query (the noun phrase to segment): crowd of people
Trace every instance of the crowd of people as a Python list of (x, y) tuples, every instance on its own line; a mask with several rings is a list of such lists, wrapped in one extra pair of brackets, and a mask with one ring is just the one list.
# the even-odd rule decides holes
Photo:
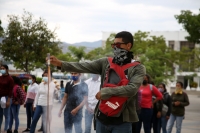
[[(58, 99), (61, 103), (60, 108), (58, 112), (58, 116), (64, 115), (63, 126), (66, 133), (72, 133), (73, 125), (76, 133), (91, 133), (92, 127), (92, 121), (94, 121), (94, 130), (98, 133), (140, 133), (143, 124), (144, 132), (149, 133), (153, 130), (154, 133), (171, 133), (175, 120), (176, 122), (176, 132), (181, 133), (181, 127), (185, 112), (185, 106), (189, 106), (189, 100), (187, 95), (183, 90), (183, 83), (177, 80), (175, 92), (170, 95), (167, 91), (165, 84), (163, 83), (156, 85), (151, 80), (150, 76), (146, 74), (145, 66), (133, 59), (133, 53), (130, 51), (133, 46), (133, 37), (131, 33), (123, 31), (115, 35), (114, 43), (111, 46), (114, 52), (114, 57), (108, 57), (89, 62), (67, 62), (59, 60), (53, 56), (50, 57), (50, 63), (63, 71), (67, 71), (71, 73), (71, 80), (64, 85), (62, 80), (60, 86), (51, 79), (48, 75), (48, 71), (44, 70), (42, 81), (38, 86), (35, 75), (31, 75), (29, 81), (26, 98), (24, 102), (24, 107), (26, 108), (27, 122), (27, 128), (22, 132), (27, 132), (34, 133), (39, 119), (42, 115), (42, 123), (40, 131), (46, 133), (50, 133), (50, 127), (52, 119), (51, 113), (53, 106), (53, 100), (56, 93)], [(2, 76), (0, 76), (0, 98), (5, 97), (6, 100), (5, 105), (6, 108), (0, 107), (0, 123), (1, 125), (3, 114), (6, 118), (4, 132), (12, 133), (12, 129), (13, 119), (15, 122), (15, 126), (14, 133), (18, 133), (19, 121), (20, 99), (17, 99), (14, 93), (16, 87), (19, 92), (21, 88), (20, 80), (16, 77), (11, 77), (8, 72), (8, 65), (2, 65), (1, 70)], [(92, 73), (91, 78), (85, 81), (81, 81), (81, 73)], [(86, 106), (85, 115), (85, 131), (83, 131), (82, 126), (83, 107)]]

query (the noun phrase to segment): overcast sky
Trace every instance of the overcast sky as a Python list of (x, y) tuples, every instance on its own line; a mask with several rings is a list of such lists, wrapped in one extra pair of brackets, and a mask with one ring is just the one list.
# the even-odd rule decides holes
[(131, 31), (136, 31), (140, 30), (145, 31), (176, 31), (182, 29), (182, 26), (178, 24), (174, 17), (175, 14), (180, 14), (180, 10), (190, 10), (195, 13), (199, 13), (200, 0), (170, 0), (166, 1), (160, 0), (0, 0), (0, 18), (3, 24), (1, 25), (5, 28), (8, 23), (7, 19), (7, 15), (11, 14), (15, 14), (19, 15), (23, 13), (23, 9), (30, 12), (34, 14), (35, 18), (41, 17), (45, 19), (48, 24), (48, 27), (53, 30), (56, 26), (58, 29), (56, 32), (60, 40), (65, 42), (72, 43), (84, 41), (96, 41), (102, 39), (102, 31), (120, 31), (124, 30)]

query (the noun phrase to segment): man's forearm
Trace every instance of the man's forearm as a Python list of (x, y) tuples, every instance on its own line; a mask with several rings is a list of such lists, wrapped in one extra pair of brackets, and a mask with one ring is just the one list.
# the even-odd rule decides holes
[(67, 98), (66, 97), (63, 97), (62, 103), (60, 109), (61, 112), (66, 104), (67, 100)]

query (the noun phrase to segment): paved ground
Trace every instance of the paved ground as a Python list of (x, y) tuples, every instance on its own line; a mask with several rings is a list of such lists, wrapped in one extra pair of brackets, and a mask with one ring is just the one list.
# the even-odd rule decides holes
[[(189, 96), (190, 104), (187, 108), (186, 106), (186, 111), (185, 118), (183, 122), (182, 129), (182, 133), (200, 133), (200, 96), (200, 92), (194, 91), (187, 91), (187, 92)], [(60, 105), (61, 104), (56, 102), (54, 103), (53, 112), (53, 117), (51, 126), (52, 132), (53, 133), (64, 133), (64, 131), (63, 126), (64, 128), (63, 121), (63, 115), (60, 119), (57, 115)], [(25, 110), (21, 105), (20, 111), (20, 115), (19, 113), (20, 120), (19, 133), (21, 133), (26, 127), (26, 117)], [(41, 124), (41, 119), (38, 124), (37, 128), (38, 130)], [(173, 129), (173, 133), (175, 133), (175, 128), (176, 130), (175, 126)], [(84, 121), (83, 119), (82, 127), (84, 127)], [(95, 133), (94, 129), (92, 132), (93, 133)], [(4, 125), (3, 123), (2, 130)], [(170, 91), (173, 92), (173, 90)], [(84, 115), (83, 118), (84, 120)], [(141, 132), (143, 133), (143, 131)]]

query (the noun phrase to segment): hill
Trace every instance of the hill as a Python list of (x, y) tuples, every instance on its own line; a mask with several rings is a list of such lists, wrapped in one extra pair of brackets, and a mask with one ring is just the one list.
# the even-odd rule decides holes
[(71, 46), (78, 46), (76, 47), (82, 46), (86, 47), (86, 52), (88, 52), (98, 47), (101, 47), (102, 46), (102, 42), (100, 39), (99, 41), (89, 42), (80, 42), (72, 44), (71, 44), (64, 42), (61, 44), (62, 49), (63, 53), (69, 52), (68, 51), (68, 47)]

